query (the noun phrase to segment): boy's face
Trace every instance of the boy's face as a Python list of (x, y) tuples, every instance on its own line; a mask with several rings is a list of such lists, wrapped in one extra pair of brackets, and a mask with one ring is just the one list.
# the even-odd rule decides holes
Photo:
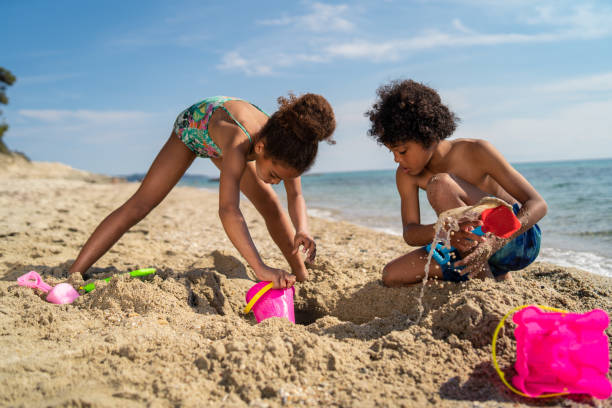
[(425, 148), (422, 144), (414, 141), (408, 141), (392, 146), (385, 146), (394, 154), (394, 161), (399, 164), (400, 169), (405, 173), (414, 176), (419, 175), (430, 161), (436, 146), (436, 144), (432, 144), (429, 148)]

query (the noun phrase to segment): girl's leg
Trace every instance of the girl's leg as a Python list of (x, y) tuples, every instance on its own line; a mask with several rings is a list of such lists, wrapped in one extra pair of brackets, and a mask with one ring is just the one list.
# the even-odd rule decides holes
[[(302, 260), (299, 253), (292, 254), (293, 250), (293, 242), (295, 233), (288, 215), (283, 209), (281, 204), (276, 194), (270, 185), (265, 183), (257, 177), (254, 162), (248, 162), (240, 182), (240, 189), (251, 202), (263, 217), (270, 235), (281, 251), (289, 264), (298, 281), (303, 281), (307, 279), (308, 273)], [(215, 164), (219, 167), (221, 163), (219, 160), (213, 160)]]
[(69, 271), (70, 273), (77, 272), (83, 273), (111, 248), (127, 230), (144, 218), (152, 209), (160, 203), (179, 180), (197, 156), (173, 133), (156, 157), (136, 193), (121, 206), (104, 219), (86, 242)]
[[(419, 282), (423, 280), (425, 274), (424, 270), (426, 263), (428, 254), (422, 247), (405, 255), (399, 257), (389, 263), (384, 267), (382, 277), (384, 285), (391, 287), (395, 287), (407, 284), (411, 284)], [(440, 267), (436, 261), (432, 259), (429, 271), (428, 278), (442, 279), (442, 272)]]

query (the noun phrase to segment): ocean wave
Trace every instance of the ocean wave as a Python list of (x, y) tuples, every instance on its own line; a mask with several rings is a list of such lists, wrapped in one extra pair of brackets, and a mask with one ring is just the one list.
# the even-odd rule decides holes
[(584, 236), (603, 237), (611, 237), (612, 235), (612, 230), (604, 230), (600, 231), (585, 231), (575, 232), (570, 235)]
[(573, 182), (562, 182), (564, 183), (559, 183), (552, 185), (552, 187), (553, 189), (570, 187), (573, 186), (577, 185), (579, 183)]
[(312, 208), (308, 208), (307, 212), (309, 216), (320, 218), (328, 220), (337, 221), (339, 217), (337, 217), (339, 212), (330, 209)]
[(612, 259), (596, 254), (589, 252), (584, 252), (568, 250), (563, 250), (556, 248), (542, 248), (536, 261), (542, 261), (566, 267), (575, 267), (593, 273), (608, 277), (612, 277)]

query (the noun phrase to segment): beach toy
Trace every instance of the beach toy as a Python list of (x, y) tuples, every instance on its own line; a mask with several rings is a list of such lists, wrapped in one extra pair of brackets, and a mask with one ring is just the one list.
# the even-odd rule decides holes
[(18, 285), (41, 290), (47, 294), (46, 299), (49, 302), (56, 304), (62, 304), (71, 303), (81, 295), (68, 283), (61, 283), (53, 287), (45, 283), (37, 272), (31, 271), (17, 278)]
[(246, 299), (247, 305), (244, 309), (244, 314), (248, 313), (252, 309), (258, 323), (270, 317), (282, 317), (286, 318), (293, 323), (295, 323), (294, 306), (293, 300), (295, 291), (294, 287), (286, 289), (272, 289), (274, 283), (262, 281), (250, 288), (246, 294)]
[(482, 229), (485, 232), (491, 232), (497, 236), (503, 238), (508, 238), (521, 227), (521, 223), (511, 209), (504, 205), (497, 206), (499, 207), (485, 209), (481, 214), (480, 218), (483, 222)]
[[(582, 314), (569, 312), (544, 306), (525, 305), (514, 309), (506, 314), (494, 332), (492, 353), (494, 365), (504, 384), (521, 396), (542, 398), (570, 394), (588, 394), (599, 399), (605, 399), (612, 395), (612, 385), (607, 377), (609, 366), (609, 357), (608, 338), (604, 331), (608, 327), (609, 319), (605, 311), (598, 309)], [(516, 311), (513, 320), (517, 325), (514, 332), (516, 340), (517, 356), (515, 367), (517, 374), (512, 380), (515, 388), (507, 382), (496, 361), (495, 348), (498, 333), (508, 316)], [(544, 312), (538, 308), (554, 312)]]
[[(130, 276), (134, 277), (145, 276), (153, 274), (156, 272), (156, 268), (146, 268), (142, 269), (136, 270), (129, 272)], [(79, 287), (80, 290), (84, 290), (87, 294), (95, 289), (95, 284), (93, 283), (89, 283), (89, 284)], [(103, 280), (107, 282), (108, 282), (113, 278), (116, 276), (112, 276), (104, 279)]]
[(71, 303), (80, 296), (78, 292), (68, 283), (60, 283), (50, 290), (46, 298), (47, 301), (56, 304), (64, 304)]

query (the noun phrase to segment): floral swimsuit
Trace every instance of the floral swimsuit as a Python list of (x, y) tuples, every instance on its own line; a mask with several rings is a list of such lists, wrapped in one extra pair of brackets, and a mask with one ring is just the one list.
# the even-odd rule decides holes
[[(214, 142), (210, 136), (208, 130), (208, 123), (215, 110), (219, 108), (223, 109), (236, 124), (242, 129), (252, 143), (251, 137), (242, 124), (236, 120), (232, 114), (222, 105), (226, 102), (233, 100), (242, 100), (237, 98), (222, 96), (215, 96), (207, 98), (202, 101), (191, 106), (179, 114), (174, 124), (173, 131), (181, 140), (186, 146), (198, 156), (204, 158), (218, 158), (222, 157), (222, 151)], [(256, 105), (251, 104), (265, 114), (268, 115)]]

